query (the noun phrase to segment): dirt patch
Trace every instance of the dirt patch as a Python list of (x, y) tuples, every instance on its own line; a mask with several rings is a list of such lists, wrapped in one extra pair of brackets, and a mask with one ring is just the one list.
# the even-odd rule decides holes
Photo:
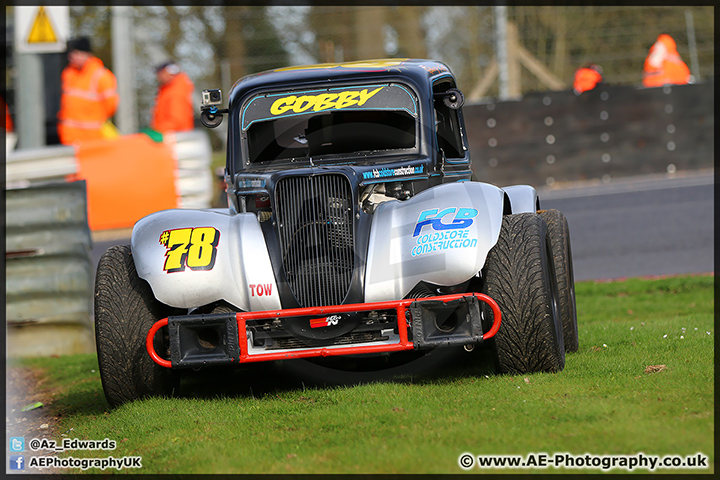
[[(54, 434), (59, 418), (51, 412), (51, 407), (54, 397), (53, 393), (41, 371), (25, 367), (6, 367), (6, 431), (13, 436), (22, 436), (28, 438), (34, 438)], [(23, 408), (38, 402), (43, 403), (42, 407), (23, 412)]]
[[(51, 388), (41, 370), (15, 366), (6, 366), (6, 433), (8, 437), (23, 437), (25, 441), (25, 456), (34, 454), (28, 447), (30, 440), (46, 438), (55, 440), (59, 440), (58, 424), (60, 418), (52, 407), (55, 395), (55, 389)], [(22, 409), (27, 406), (35, 404), (41, 402), (43, 406), (23, 412)], [(45, 469), (36, 473), (61, 473), (50, 469)], [(52, 452), (42, 452), (43, 455), (52, 455)]]

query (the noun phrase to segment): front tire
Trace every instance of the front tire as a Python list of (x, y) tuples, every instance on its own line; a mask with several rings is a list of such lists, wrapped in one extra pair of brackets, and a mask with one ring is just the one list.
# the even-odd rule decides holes
[[(109, 403), (114, 407), (147, 396), (167, 396), (172, 394), (178, 383), (170, 369), (160, 366), (153, 361), (147, 352), (145, 344), (146, 335), (155, 322), (173, 313), (171, 308), (156, 300), (148, 283), (138, 276), (129, 245), (112, 246), (104, 253), (99, 261), (95, 285), (94, 308), (96, 341), (100, 374), (105, 395)], [(163, 329), (155, 335), (155, 349), (162, 356), (167, 347), (163, 339)]]
[[(490, 345), (494, 349), (496, 368), (499, 373), (520, 374), (534, 372), (558, 372), (564, 368), (565, 354), (561, 324), (557, 304), (557, 288), (551, 261), (550, 247), (547, 241), (546, 225), (539, 215), (530, 212), (504, 216), (499, 239), (489, 253), (483, 271), (483, 292), (498, 302), (501, 313), (501, 326)], [(491, 310), (487, 308), (487, 315), (492, 316)]]
[(562, 322), (564, 343), (566, 352), (576, 352), (579, 348), (579, 343), (575, 295), (573, 266), (567, 218), (559, 211), (550, 209), (538, 212), (546, 223), (548, 230), (548, 236), (551, 247), (554, 269), (556, 274), (558, 289), (559, 309)]

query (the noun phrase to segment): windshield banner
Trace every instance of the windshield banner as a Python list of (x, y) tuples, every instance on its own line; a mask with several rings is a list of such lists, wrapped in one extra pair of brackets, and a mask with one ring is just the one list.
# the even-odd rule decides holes
[(414, 97), (406, 87), (392, 84), (386, 85), (370, 85), (358, 87), (343, 87), (297, 92), (289, 92), (260, 95), (250, 100), (242, 111), (242, 129), (246, 130), (252, 123), (256, 122), (292, 116), (342, 110), (404, 110), (413, 116), (417, 116), (417, 109)]

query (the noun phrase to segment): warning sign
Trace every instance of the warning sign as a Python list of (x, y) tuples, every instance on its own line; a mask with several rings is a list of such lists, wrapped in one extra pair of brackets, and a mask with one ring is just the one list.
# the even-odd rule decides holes
[(65, 51), (69, 32), (69, 6), (15, 6), (15, 41), (16, 51), (20, 53), (40, 53), (61, 52)]
[(44, 43), (57, 43), (57, 37), (55, 33), (54, 28), (50, 19), (46, 13), (44, 6), (40, 6), (36, 17), (33, 23), (26, 41), (31, 44)]

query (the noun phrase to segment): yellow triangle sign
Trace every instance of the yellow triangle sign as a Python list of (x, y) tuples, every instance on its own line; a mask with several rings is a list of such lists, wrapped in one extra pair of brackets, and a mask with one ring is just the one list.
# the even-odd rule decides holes
[(30, 30), (27, 41), (28, 44), (39, 43), (56, 43), (57, 39), (50, 19), (46, 13), (44, 7), (40, 6), (36, 17)]

